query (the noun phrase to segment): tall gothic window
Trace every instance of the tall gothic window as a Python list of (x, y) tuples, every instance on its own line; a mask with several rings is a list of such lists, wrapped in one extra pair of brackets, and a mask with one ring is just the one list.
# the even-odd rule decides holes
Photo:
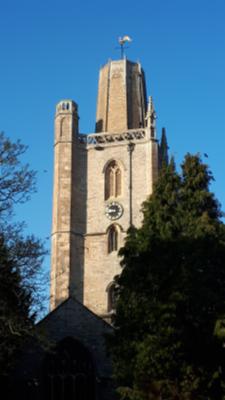
[[(41, 391), (43, 394), (43, 400), (66, 400), (70, 399), (83, 400), (93, 400), (96, 398), (95, 393), (95, 383), (96, 379), (93, 362), (91, 356), (86, 348), (81, 343), (70, 337), (69, 336), (56, 345), (55, 349), (46, 354), (43, 364), (42, 370), (43, 372), (43, 380), (41, 384)], [(32, 390), (27, 398), (36, 398), (36, 392), (32, 393)]]
[(108, 231), (108, 253), (119, 250), (118, 249), (118, 231), (115, 225), (111, 225)]
[(107, 167), (105, 173), (105, 200), (109, 199), (111, 197), (117, 197), (121, 195), (122, 189), (122, 178), (121, 171), (116, 161), (111, 161)]
[(115, 284), (116, 283), (112, 283), (108, 286), (107, 290), (108, 302), (107, 307), (107, 311), (110, 312), (114, 310), (115, 310), (116, 297)]

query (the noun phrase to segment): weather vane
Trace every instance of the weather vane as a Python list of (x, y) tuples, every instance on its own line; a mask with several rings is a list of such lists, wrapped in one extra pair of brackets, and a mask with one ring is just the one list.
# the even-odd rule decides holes
[(126, 42), (131, 42), (132, 40), (128, 35), (124, 35), (126, 36), (120, 37), (119, 36), (118, 41), (120, 45), (121, 55), (121, 59), (125, 58), (124, 57), (124, 54), (125, 46), (124, 46)]

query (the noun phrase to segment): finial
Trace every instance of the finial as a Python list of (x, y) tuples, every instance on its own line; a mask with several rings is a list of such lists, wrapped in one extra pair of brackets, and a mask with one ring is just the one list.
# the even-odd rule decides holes
[(131, 36), (126, 35), (122, 37), (120, 37), (119, 36), (118, 41), (120, 45), (121, 53), (121, 59), (125, 58), (124, 57), (124, 52), (125, 48), (124, 46), (126, 42), (130, 42), (133, 40), (129, 37)]
[(146, 121), (146, 125), (151, 131), (151, 137), (155, 137), (155, 125), (156, 115), (154, 107), (153, 102), (152, 96), (149, 96), (147, 111), (145, 119)]

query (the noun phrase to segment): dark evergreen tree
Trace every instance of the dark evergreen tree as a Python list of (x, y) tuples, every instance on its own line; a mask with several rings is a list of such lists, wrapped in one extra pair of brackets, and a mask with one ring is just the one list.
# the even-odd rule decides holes
[(193, 156), (189, 154), (185, 158), (180, 176), (176, 173), (173, 159), (168, 166), (163, 167), (153, 193), (143, 207), (144, 219), (142, 228), (129, 232), (124, 248), (120, 252), (122, 258), (122, 273), (116, 280), (118, 297), (116, 314), (114, 322), (116, 334), (109, 340), (113, 358), (115, 376), (122, 396), (131, 399), (209, 399), (218, 400), (225, 399), (225, 353), (223, 344), (224, 336), (225, 298), (225, 229), (221, 219), (220, 207), (209, 187), (212, 176), (206, 165), (201, 162), (199, 155)]
[(162, 132), (161, 141), (159, 147), (159, 161), (160, 167), (161, 169), (164, 164), (167, 166), (169, 162), (168, 149), (169, 149), (167, 141), (166, 133), (166, 129), (164, 128), (162, 128)]

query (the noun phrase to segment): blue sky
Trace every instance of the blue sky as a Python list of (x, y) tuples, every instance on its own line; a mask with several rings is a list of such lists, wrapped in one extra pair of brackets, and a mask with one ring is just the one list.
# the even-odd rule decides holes
[[(72, 98), (79, 104), (80, 132), (85, 133), (94, 132), (98, 75), (99, 69), (109, 58), (118, 59), (120, 54), (117, 48), (117, 38), (125, 34), (130, 35), (133, 40), (127, 52), (127, 57), (133, 61), (140, 61), (146, 73), (148, 94), (153, 96), (157, 115), (157, 130), (160, 137), (162, 127), (166, 127), (170, 151), (174, 155), (178, 166), (186, 152), (208, 154), (207, 161), (215, 178), (212, 188), (225, 210), (225, 72), (225, 0), (162, 0), (118, 1), (88, 0), (84, 1), (34, 0), (12, 0), (7, 2), (0, 1), (0, 52), (1, 56), (0, 71), (0, 128), (13, 140), (20, 139), (29, 146), (26, 157), (32, 168), (38, 171), (38, 192), (33, 196), (31, 201), (18, 209), (18, 218), (27, 221), (27, 230), (44, 239), (50, 236), (51, 229), (53, 165), (53, 133), (55, 104), (63, 98)], [(49, 269), (49, 258), (45, 259), (45, 266)], [(50, 242), (47, 238), (47, 245), (50, 249)]]

